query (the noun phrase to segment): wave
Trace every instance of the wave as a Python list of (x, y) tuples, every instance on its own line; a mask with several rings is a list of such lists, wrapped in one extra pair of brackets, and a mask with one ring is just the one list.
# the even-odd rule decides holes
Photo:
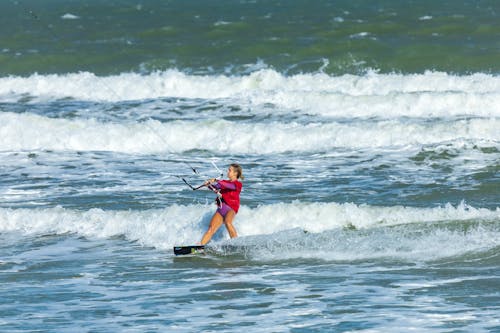
[(364, 148), (397, 147), (412, 145), (426, 145), (448, 143), (456, 143), (460, 146), (470, 142), (497, 145), (500, 140), (500, 119), (459, 119), (435, 122), (414, 122), (402, 120), (387, 120), (364, 122), (335, 122), (302, 124), (294, 122), (288, 123), (234, 123), (226, 120), (176, 121), (164, 123), (153, 120), (142, 122), (105, 123), (92, 119), (55, 119), (32, 114), (20, 114), (5, 112), (0, 114), (0, 150), (7, 151), (34, 150), (83, 151), (109, 151), (131, 153), (181, 152), (197, 149), (225, 153), (254, 153), (313, 152), (324, 151), (334, 148)]
[(133, 73), (123, 73), (119, 75), (100, 77), (88, 72), (74, 73), (62, 75), (42, 75), (36, 74), (26, 77), (17, 77), (13, 76), (0, 78), (0, 102), (35, 101), (46, 101), (70, 98), (85, 101), (100, 101), (115, 102), (129, 100), (141, 100), (167, 97), (201, 99), (227, 99), (240, 105), (256, 106), (270, 104), (284, 110), (300, 110), (309, 114), (318, 114), (330, 116), (371, 117), (405, 116), (410, 117), (442, 117), (465, 115), (489, 117), (500, 115), (500, 76), (479, 73), (463, 76), (459, 76), (438, 72), (429, 72), (409, 75), (397, 74), (380, 74), (372, 72), (362, 76), (353, 75), (331, 76), (323, 73), (286, 76), (270, 69), (262, 69), (251, 74), (243, 76), (205, 75), (189, 75), (176, 70), (171, 70), (144, 75)]
[[(484, 252), (500, 246), (500, 209), (492, 210), (472, 207), (463, 203), (457, 206), (449, 205), (432, 208), (419, 208), (398, 206), (380, 207), (347, 203), (309, 203), (294, 202), (259, 206), (255, 208), (242, 207), (235, 222), (240, 237), (229, 241), (226, 231), (219, 232), (211, 243), (214, 249), (227, 245), (244, 246), (252, 255), (262, 259), (269, 258), (314, 258), (342, 260), (358, 260), (390, 257), (415, 260), (432, 260), (476, 252)], [(40, 209), (0, 209), (0, 232), (20, 233), (24, 235), (65, 234), (69, 233), (89, 238), (104, 238), (123, 236), (130, 241), (136, 241), (143, 245), (168, 250), (174, 245), (197, 243), (206, 228), (213, 211), (212, 205), (174, 205), (164, 209), (141, 211), (106, 211), (99, 209), (84, 211), (65, 209), (60, 207)]]

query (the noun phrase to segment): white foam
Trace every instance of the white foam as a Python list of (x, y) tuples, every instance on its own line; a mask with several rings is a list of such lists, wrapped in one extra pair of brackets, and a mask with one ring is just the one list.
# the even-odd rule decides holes
[(62, 14), (61, 19), (71, 20), (75, 20), (80, 18), (79, 16), (69, 13), (67, 13), (63, 15)]
[(433, 16), (427, 15), (419, 17), (419, 20), (424, 21), (428, 20), (432, 20), (433, 18)]
[(351, 203), (340, 204), (336, 203), (309, 203), (295, 202), (290, 204), (282, 203), (261, 206), (251, 211), (244, 207), (239, 215), (247, 217), (251, 223), (243, 223), (240, 228), (245, 235), (268, 234), (295, 228), (303, 229), (314, 233), (318, 233), (341, 227), (352, 226), (358, 229), (424, 222), (449, 221), (456, 221), (474, 219), (500, 219), (500, 209), (492, 210), (472, 207), (463, 203), (455, 207), (448, 203), (445, 207), (427, 208), (420, 208), (400, 206), (386, 207), (363, 205), (358, 205)]
[(437, 72), (427, 72), (423, 74), (380, 74), (372, 72), (362, 76), (352, 75), (332, 76), (320, 73), (285, 76), (273, 70), (262, 69), (246, 76), (205, 75), (189, 75), (176, 70), (171, 70), (144, 75), (131, 73), (102, 77), (86, 72), (57, 75), (44, 75), (34, 74), (27, 77), (0, 77), (0, 101), (12, 102), (26, 96), (34, 97), (35, 101), (68, 98), (89, 101), (109, 101), (138, 100), (166, 97), (214, 99), (228, 99), (240, 105), (251, 105), (272, 104), (284, 110), (300, 110), (309, 114), (319, 114), (331, 116), (372, 117), (403, 116), (414, 117), (466, 115), (493, 116), (500, 116), (500, 77), (481, 73), (459, 76)]
[(235, 123), (223, 120), (177, 121), (162, 123), (152, 120), (141, 123), (135, 122), (105, 123), (90, 119), (55, 119), (32, 114), (5, 113), (0, 113), (0, 150), (6, 151), (33, 150), (86, 151), (110, 151), (130, 153), (179, 152), (195, 149), (201, 149), (217, 152), (270, 154), (293, 151), (300, 152), (310, 152), (323, 151), (338, 147), (360, 148), (399, 147), (411, 145), (419, 145), (450, 143), (460, 147), (469, 142), (484, 143), (494, 147), (500, 140), (500, 118), (459, 120), (423, 123), (400, 120), (388, 120), (369, 122), (336, 122), (303, 124), (295, 123)]
[(93, 209), (86, 211), (71, 210), (59, 207), (48, 209), (0, 209), (0, 232), (17, 231), (27, 234), (43, 234), (50, 233), (59, 234), (72, 233), (91, 238), (106, 238), (121, 235), (132, 241), (138, 241), (142, 244), (149, 246), (155, 246), (159, 248), (168, 248), (178, 241), (191, 243), (197, 241), (201, 232), (200, 224), (209, 217), (203, 217), (209, 210), (208, 206), (195, 205), (184, 207), (175, 205), (162, 210), (138, 211), (106, 211), (99, 209)]
[[(471, 207), (463, 203), (457, 206), (448, 205), (434, 208), (390, 207), (377, 207), (364, 205), (329, 203), (307, 203), (296, 202), (260, 206), (256, 208), (242, 207), (235, 221), (240, 237), (235, 240), (241, 243), (257, 245), (258, 254), (286, 257), (314, 257), (347, 260), (390, 256), (395, 257), (428, 260), (499, 246), (499, 228), (475, 227), (467, 231), (450, 228), (428, 228), (429, 224), (462, 221), (500, 221), (500, 209), (492, 210)], [(214, 211), (212, 205), (195, 205), (183, 206), (175, 205), (161, 210), (133, 211), (106, 211), (99, 209), (80, 211), (60, 208), (28, 209), (0, 209), (0, 232), (15, 232), (27, 234), (73, 233), (90, 238), (106, 238), (123, 234), (129, 241), (137, 241), (141, 244), (167, 250), (177, 244), (191, 244), (197, 242), (205, 230)], [(214, 244), (228, 238), (226, 231), (222, 231), (214, 239)], [(410, 231), (396, 226), (414, 226)], [(357, 230), (351, 230), (353, 225)]]
[[(417, 208), (397, 206), (393, 207), (376, 207), (364, 205), (344, 204), (296, 204), (284, 208), (283, 204), (266, 206), (256, 211), (251, 222), (245, 222), (237, 229), (254, 236), (231, 240), (229, 244), (245, 247), (245, 255), (262, 260), (280, 260), (298, 258), (316, 258), (326, 260), (351, 260), (394, 259), (416, 261), (427, 261), (458, 256), (468, 253), (486, 251), (500, 246), (500, 230), (491, 223), (474, 225), (473, 221), (499, 221), (500, 210), (476, 209), (463, 203), (455, 207), (449, 204), (443, 207), (431, 208)], [(465, 229), (457, 225), (460, 220), (471, 225)], [(345, 226), (354, 226), (357, 230), (352, 230)], [(261, 232), (268, 233), (264, 236), (256, 234)]]

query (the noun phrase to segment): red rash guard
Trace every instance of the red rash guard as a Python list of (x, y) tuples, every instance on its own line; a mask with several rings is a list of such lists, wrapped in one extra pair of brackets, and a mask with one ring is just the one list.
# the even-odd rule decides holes
[(226, 180), (220, 180), (213, 186), (218, 189), (219, 189), (222, 196), (223, 201), (229, 206), (237, 213), (240, 205), (240, 194), (242, 187), (242, 183), (237, 180), (232, 181)]

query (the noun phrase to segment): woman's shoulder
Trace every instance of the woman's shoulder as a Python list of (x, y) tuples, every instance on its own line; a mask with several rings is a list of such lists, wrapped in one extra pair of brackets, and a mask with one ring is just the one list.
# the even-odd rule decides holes
[(242, 182), (236, 179), (237, 180), (227, 180), (227, 182), (235, 185), (236, 187), (241, 189), (243, 185)]

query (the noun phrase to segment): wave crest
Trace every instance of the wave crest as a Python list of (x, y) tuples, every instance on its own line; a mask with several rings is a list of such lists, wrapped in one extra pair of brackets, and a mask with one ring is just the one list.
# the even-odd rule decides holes
[(469, 142), (479, 143), (483, 142), (490, 146), (500, 142), (500, 119), (485, 119), (455, 120), (425, 123), (383, 120), (379, 121), (347, 123), (338, 122), (302, 124), (298, 123), (235, 123), (225, 120), (175, 121), (164, 123), (153, 120), (142, 122), (104, 123), (91, 119), (56, 119), (30, 114), (0, 113), (0, 150), (8, 151), (13, 150), (101, 151), (132, 153), (182, 152), (196, 149), (224, 153), (258, 153), (265, 154), (291, 152), (319, 152), (337, 148), (365, 148), (398, 147), (454, 143), (461, 146)]
[(424, 117), (444, 117), (456, 115), (472, 115), (488, 117), (500, 115), (500, 77), (491, 75), (478, 73), (465, 76), (459, 76), (438, 72), (429, 72), (409, 75), (397, 74), (380, 74), (372, 72), (362, 76), (353, 75), (331, 76), (323, 73), (286, 76), (270, 69), (262, 69), (251, 74), (243, 76), (205, 75), (189, 75), (176, 70), (170, 70), (143, 75), (135, 73), (123, 73), (119, 75), (100, 77), (88, 72), (45, 75), (34, 74), (27, 77), (0, 77), (0, 101), (7, 102), (25, 100), (27, 95), (36, 101), (43, 101), (70, 98), (77, 100), (115, 102), (130, 100), (141, 100), (167, 97), (200, 99), (228, 99), (242, 105), (255, 106), (265, 104), (271, 104), (287, 110), (299, 109), (305, 112), (330, 116), (382, 117), (393, 116)]
[[(250, 255), (263, 259), (292, 258), (300, 257), (341, 260), (350, 260), (392, 257), (416, 260), (431, 260), (478, 251), (485, 251), (499, 246), (500, 232), (498, 225), (500, 218), (500, 209), (492, 210), (472, 207), (463, 203), (457, 206), (448, 205), (434, 208), (423, 208), (396, 206), (390, 207), (380, 207), (347, 203), (308, 203), (295, 202), (260, 206), (255, 208), (243, 206), (234, 223), (241, 237), (228, 241), (226, 231), (219, 232), (213, 242), (214, 248), (226, 244), (245, 247)], [(65, 209), (60, 207), (45, 209), (0, 209), (0, 232), (19, 232), (23, 234), (57, 234), (72, 233), (91, 238), (106, 238), (121, 235), (132, 241), (162, 249), (170, 249), (173, 245), (197, 243), (207, 226), (213, 211), (212, 206), (202, 205), (183, 206), (174, 205), (160, 210), (136, 211), (106, 211), (99, 209), (84, 211)]]

